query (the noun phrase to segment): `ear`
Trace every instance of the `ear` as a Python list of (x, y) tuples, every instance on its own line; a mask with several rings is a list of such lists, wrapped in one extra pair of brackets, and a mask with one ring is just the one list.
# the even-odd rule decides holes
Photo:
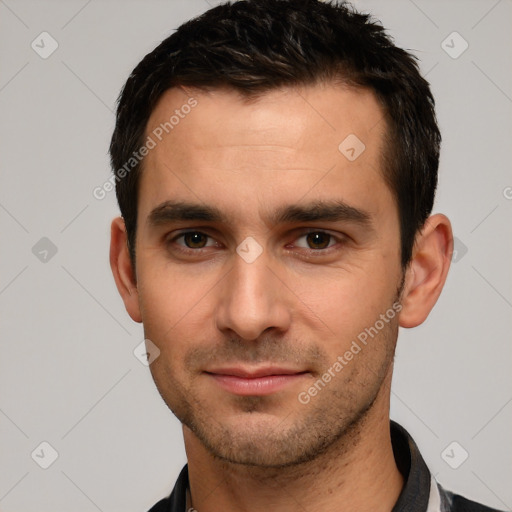
[(444, 286), (450, 265), (453, 249), (453, 237), (451, 224), (448, 218), (440, 213), (428, 218), (422, 230), (416, 237), (412, 259), (407, 269), (401, 303), (403, 308), (400, 312), (399, 323), (401, 327), (409, 328), (418, 326), (425, 320), (434, 306)]
[(136, 322), (142, 322), (139, 304), (135, 273), (130, 257), (128, 247), (126, 229), (124, 221), (120, 216), (112, 221), (111, 230), (110, 259), (110, 263), (116, 285), (119, 292), (124, 302), (126, 310), (132, 319)]

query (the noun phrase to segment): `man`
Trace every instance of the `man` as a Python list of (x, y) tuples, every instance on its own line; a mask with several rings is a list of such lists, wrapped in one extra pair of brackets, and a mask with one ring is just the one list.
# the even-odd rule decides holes
[(111, 154), (122, 218), (113, 220), (110, 260), (117, 286), (132, 320), (143, 323), (151, 372), (162, 398), (182, 423), (188, 461), (170, 497), (153, 506), (152, 511), (341, 511), (485, 511), (490, 509), (444, 490), (431, 476), (411, 436), (389, 418), (390, 388), (398, 327), (415, 327), (425, 320), (441, 293), (451, 261), (453, 231), (445, 215), (431, 215), (437, 181), (440, 139), (431, 92), (410, 54), (392, 45), (382, 27), (348, 7), (310, 0), (254, 0), (218, 6), (183, 25), (136, 66), (120, 96)]

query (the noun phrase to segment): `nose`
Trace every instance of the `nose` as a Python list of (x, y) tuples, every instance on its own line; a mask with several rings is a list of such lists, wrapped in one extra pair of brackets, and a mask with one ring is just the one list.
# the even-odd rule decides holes
[(218, 305), (216, 311), (216, 327), (225, 334), (233, 333), (245, 340), (256, 340), (263, 332), (274, 329), (278, 332), (284, 332), (289, 328), (291, 319), (291, 293), (278, 275), (277, 269), (271, 268), (271, 262), (264, 252), (255, 261), (247, 262), (237, 254), (233, 254), (233, 262), (231, 270), (222, 281), (222, 285), (218, 291), (219, 295)]

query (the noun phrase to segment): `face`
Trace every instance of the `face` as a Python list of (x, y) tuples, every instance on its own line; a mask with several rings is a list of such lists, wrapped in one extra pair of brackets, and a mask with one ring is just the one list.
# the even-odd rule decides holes
[(215, 456), (237, 463), (265, 466), (292, 465), (312, 458), (340, 438), (371, 408), (391, 368), (398, 327), (398, 291), (401, 281), (399, 220), (396, 204), (382, 177), (382, 156), (385, 125), (381, 108), (371, 92), (327, 85), (272, 91), (249, 103), (230, 90), (194, 93), (195, 106), (183, 108), (190, 100), (183, 90), (171, 89), (161, 98), (148, 123), (147, 136), (179, 111), (179, 121), (169, 126), (146, 157), (140, 183), (136, 245), (136, 296), (145, 336), (161, 350), (150, 370), (165, 402), (198, 441)]

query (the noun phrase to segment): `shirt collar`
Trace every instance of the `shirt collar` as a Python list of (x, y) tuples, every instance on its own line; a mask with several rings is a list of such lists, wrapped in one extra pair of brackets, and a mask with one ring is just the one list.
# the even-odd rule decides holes
[(409, 512), (412, 510), (419, 512), (427, 512), (431, 487), (431, 475), (423, 459), (415, 442), (406, 430), (396, 422), (391, 421), (391, 440), (396, 464), (404, 479), (404, 488), (391, 512)]

